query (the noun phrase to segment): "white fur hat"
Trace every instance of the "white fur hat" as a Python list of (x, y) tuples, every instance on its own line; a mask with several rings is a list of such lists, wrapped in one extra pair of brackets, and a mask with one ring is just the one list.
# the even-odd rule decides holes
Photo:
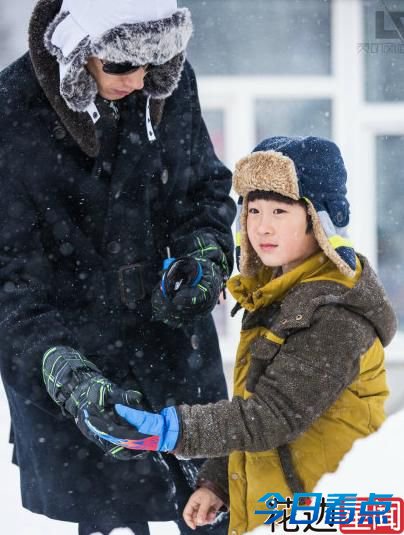
[(94, 56), (113, 62), (130, 62), (138, 65), (151, 64), (151, 69), (145, 81), (145, 93), (153, 97), (164, 98), (172, 94), (178, 83), (185, 58), (184, 52), (192, 33), (191, 15), (187, 8), (177, 9), (177, 0), (96, 0), (64, 0), (60, 12), (49, 26), (45, 35), (45, 45), (48, 51), (57, 58), (61, 68), (61, 94), (69, 107), (75, 111), (85, 111), (94, 101), (98, 87), (85, 67), (89, 57)]

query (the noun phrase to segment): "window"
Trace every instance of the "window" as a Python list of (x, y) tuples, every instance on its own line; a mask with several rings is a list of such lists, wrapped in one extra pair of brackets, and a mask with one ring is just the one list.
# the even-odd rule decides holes
[(393, 303), (401, 325), (404, 325), (404, 255), (403, 240), (404, 218), (403, 204), (404, 194), (404, 185), (402, 169), (402, 163), (404, 151), (404, 135), (402, 136), (377, 136), (376, 145), (377, 169), (377, 227), (378, 249), (378, 271), (388, 294)]
[(216, 153), (220, 159), (224, 160), (226, 159), (225, 148), (224, 117), (223, 110), (219, 109), (209, 109), (204, 112), (203, 116), (216, 152)]
[(180, 3), (191, 9), (195, 23), (195, 32), (189, 50), (189, 56), (200, 75), (247, 75), (322, 74), (329, 74), (331, 69), (330, 40), (330, 0), (324, 0), (204, 0), (184, 0)]
[(0, 20), (0, 71), (10, 63), (15, 60), (27, 50), (27, 40), (28, 22), (36, 0), (18, 0), (18, 10), (15, 3), (4, 0), (0, 0), (0, 11), (1, 15)]
[(404, 101), (404, 27), (402, 23), (403, 17), (398, 17), (399, 13), (404, 14), (404, 0), (390, 0), (385, 3), (373, 0), (363, 0), (364, 20), (364, 51), (366, 74), (366, 99), (371, 102), (385, 101), (384, 102)]
[(304, 136), (313, 135), (331, 138), (331, 101), (327, 100), (270, 100), (258, 99), (255, 104), (256, 124), (256, 143), (267, 137), (278, 135), (294, 136), (299, 135)]

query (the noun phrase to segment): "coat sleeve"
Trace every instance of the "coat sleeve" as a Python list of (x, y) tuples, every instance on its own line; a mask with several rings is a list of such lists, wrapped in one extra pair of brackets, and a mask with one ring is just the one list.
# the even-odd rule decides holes
[(56, 345), (72, 346), (79, 349), (74, 336), (66, 327), (57, 309), (50, 305), (52, 273), (51, 267), (41, 244), (37, 211), (24, 186), (17, 177), (10, 179), (13, 163), (2, 157), (0, 161), (0, 175), (2, 182), (0, 200), (0, 306), (1, 310), (0, 331), (0, 369), (2, 378), (6, 386), (30, 402), (45, 410), (52, 410), (52, 403), (48, 397), (42, 379), (41, 365), (44, 352), (49, 348)]
[(236, 396), (230, 401), (221, 401), (214, 404), (189, 406), (185, 405), (179, 407), (182, 423), (182, 437), (176, 453), (188, 457), (220, 457), (237, 450), (254, 452), (270, 450), (295, 439), (302, 433), (336, 401), (346, 387), (350, 385), (358, 375), (360, 358), (375, 340), (375, 334), (372, 327), (365, 319), (341, 307), (328, 306), (313, 315), (313, 322), (309, 328), (300, 330), (289, 336), (285, 344), (260, 377), (253, 395), (246, 400)]
[(198, 474), (197, 486), (207, 488), (216, 494), (224, 503), (228, 508), (230, 503), (229, 494), (228, 465), (229, 459), (227, 455), (226, 457), (212, 458), (207, 460), (202, 466)]
[[(202, 117), (195, 75), (190, 65), (186, 63), (184, 71), (183, 96), (187, 104), (185, 109), (189, 109), (192, 121), (190, 167), (181, 181), (187, 185), (185, 192), (176, 190), (170, 205), (175, 207), (171, 215), (172, 227), (169, 239), (174, 256), (181, 256), (195, 250), (196, 238), (201, 237), (208, 243), (216, 242), (227, 259), (227, 271), (224, 275), (229, 276), (233, 268), (234, 245), (231, 229), (236, 213), (235, 203), (229, 195), (231, 188), (232, 178), (231, 173), (216, 156), (206, 126)], [(221, 264), (221, 258), (218, 256), (211, 258)], [(187, 111), (179, 122), (184, 121), (188, 115)]]

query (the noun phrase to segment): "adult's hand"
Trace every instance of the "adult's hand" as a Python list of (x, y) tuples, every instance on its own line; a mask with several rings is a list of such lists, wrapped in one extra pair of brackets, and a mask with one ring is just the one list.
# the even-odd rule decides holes
[[(61, 408), (64, 413), (69, 413), (75, 420), (77, 426), (86, 438), (95, 443), (108, 455), (119, 460), (130, 460), (138, 456), (123, 447), (112, 446), (110, 441), (104, 439), (101, 433), (112, 433), (117, 436), (130, 437), (134, 429), (115, 413), (114, 404), (120, 403), (141, 408), (142, 394), (136, 390), (123, 390), (103, 376), (97, 367), (73, 348), (59, 346), (51, 349), (46, 352), (43, 358), (42, 368), (45, 385), (50, 396)], [(92, 429), (95, 425), (99, 433), (94, 433)]]
[(160, 321), (174, 328), (182, 327), (196, 318), (209, 314), (218, 302), (220, 293), (224, 286), (224, 282), (228, 275), (228, 268), (226, 259), (221, 249), (213, 238), (208, 235), (205, 239), (201, 237), (195, 237), (193, 243), (195, 249), (186, 256), (173, 260), (164, 272), (161, 284), (154, 289), (152, 297), (153, 317), (154, 321)]

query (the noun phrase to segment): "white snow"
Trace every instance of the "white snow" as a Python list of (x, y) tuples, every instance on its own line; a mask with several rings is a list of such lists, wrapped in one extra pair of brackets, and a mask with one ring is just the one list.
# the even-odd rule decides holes
[(404, 497), (404, 409), (388, 418), (379, 431), (364, 439), (357, 441), (352, 449), (342, 461), (338, 470), (335, 474), (329, 474), (323, 477), (317, 487), (316, 492), (356, 492), (360, 495), (365, 496), (371, 492), (382, 493), (392, 493), (396, 496)]
[[(315, 492), (320, 492), (324, 495), (330, 493), (355, 493), (359, 496), (368, 497), (370, 492), (392, 494), (396, 497), (404, 498), (404, 409), (389, 417), (379, 431), (364, 439), (356, 441), (353, 448), (345, 457), (335, 473), (325, 475), (317, 485)], [(255, 535), (266, 535), (270, 534), (269, 527), (259, 527), (251, 533)], [(283, 529), (277, 529), (275, 533), (281, 533)]]

